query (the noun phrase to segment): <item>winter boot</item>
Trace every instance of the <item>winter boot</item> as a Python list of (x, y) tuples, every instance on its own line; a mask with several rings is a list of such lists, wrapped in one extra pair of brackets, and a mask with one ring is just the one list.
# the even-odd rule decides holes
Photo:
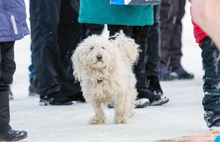
[(25, 131), (20, 131), (11, 129), (5, 132), (0, 133), (0, 141), (16, 141), (24, 139), (27, 137), (27, 132)]
[(83, 96), (83, 93), (81, 92), (74, 95), (70, 96), (67, 97), (69, 98), (73, 101), (82, 102), (80, 103), (85, 103), (86, 101)]
[(177, 78), (178, 79), (193, 79), (194, 77), (194, 75), (185, 71), (182, 67), (177, 67), (179, 68), (174, 68), (171, 73), (172, 76)]
[(209, 127), (210, 132), (211, 131), (220, 130), (220, 121), (215, 122), (211, 127)]
[(48, 95), (44, 96), (40, 96), (40, 100), (39, 104), (42, 106), (53, 105), (70, 105), (72, 104), (72, 100), (68, 98), (67, 98), (63, 95), (58, 92)]
[(173, 80), (177, 77), (171, 75), (169, 70), (165, 68), (161, 68), (160, 71), (160, 79), (159, 77), (160, 81), (168, 81)]
[(150, 105), (150, 103), (149, 99), (145, 98), (136, 98), (135, 104), (135, 108), (144, 108)]
[(154, 92), (152, 93), (157, 94), (161, 96), (163, 95), (163, 91), (162, 90), (159, 82), (159, 78), (156, 76), (147, 76), (148, 87), (149, 91)]
[(151, 106), (162, 105), (170, 101), (169, 100), (169, 99), (165, 97), (158, 94), (155, 94), (150, 91), (146, 88), (138, 88), (137, 90), (138, 94), (138, 98), (145, 98), (149, 99), (150, 103)]

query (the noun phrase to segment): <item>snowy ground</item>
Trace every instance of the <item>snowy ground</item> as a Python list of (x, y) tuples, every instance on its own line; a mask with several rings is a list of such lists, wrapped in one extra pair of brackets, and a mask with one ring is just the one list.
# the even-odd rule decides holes
[(11, 110), (11, 125), (16, 129), (23, 129), (28, 131), (28, 138), (23, 141), (28, 142), (92, 142), (125, 142), (143, 142), (141, 141), (149, 142), (157, 140), (174, 138), (176, 137), (200, 133), (208, 131), (208, 129), (203, 119), (203, 109), (201, 104), (203, 95), (202, 88), (202, 77), (203, 73), (202, 69), (201, 52), (198, 46), (194, 41), (190, 16), (189, 11), (189, 3), (187, 3), (186, 10), (186, 14), (183, 20), (183, 53), (182, 64), (187, 71), (194, 73), (196, 79), (190, 80), (179, 81), (161, 82), (164, 93), (170, 100), (168, 104), (163, 106), (151, 107), (136, 110), (135, 115), (130, 119), (130, 123), (125, 125), (117, 125), (113, 124), (113, 120), (114, 110), (105, 108), (107, 123), (103, 125), (93, 126), (89, 125), (88, 121), (94, 114), (92, 107), (88, 104), (77, 103), (70, 106), (39, 106), (38, 103), (39, 99), (36, 97), (28, 97), (28, 85), (29, 87), (28, 67), (30, 63), (30, 36), (25, 37), (24, 39), (16, 43), (15, 52), (15, 58), (17, 65), (17, 69), (14, 78), (12, 89), (15, 99), (10, 102)]

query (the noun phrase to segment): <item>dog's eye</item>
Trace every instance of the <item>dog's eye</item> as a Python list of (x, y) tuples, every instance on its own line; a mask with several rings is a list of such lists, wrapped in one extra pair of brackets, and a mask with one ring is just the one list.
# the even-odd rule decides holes
[(105, 47), (102, 47), (102, 49), (105, 49)]
[(91, 47), (90, 50), (93, 50), (94, 48), (95, 47)]

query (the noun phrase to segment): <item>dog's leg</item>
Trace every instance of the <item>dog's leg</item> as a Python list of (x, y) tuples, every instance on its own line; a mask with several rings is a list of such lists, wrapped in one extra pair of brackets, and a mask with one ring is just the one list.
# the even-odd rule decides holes
[(129, 99), (124, 95), (122, 95), (124, 96), (119, 99), (115, 101), (114, 100), (115, 115), (115, 122), (113, 123), (118, 124), (125, 124), (129, 122), (128, 117), (128, 111), (130, 107), (129, 108), (130, 99)]
[(130, 100), (131, 98), (130, 103), (131, 103), (130, 106), (129, 113), (129, 117), (132, 117), (134, 115), (135, 101), (137, 95), (137, 91), (133, 88), (131, 88), (129, 92), (128, 92), (130, 96)]
[(105, 119), (107, 118), (105, 118), (103, 110), (101, 106), (101, 103), (95, 102), (92, 104), (95, 112), (95, 116), (92, 116), (94, 117), (90, 120), (90, 124), (92, 125), (96, 125), (103, 124), (105, 123)]

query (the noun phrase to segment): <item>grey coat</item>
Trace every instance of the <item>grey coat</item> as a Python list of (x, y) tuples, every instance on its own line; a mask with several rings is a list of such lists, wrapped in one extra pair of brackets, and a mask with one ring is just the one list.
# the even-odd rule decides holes
[(0, 42), (14, 41), (17, 40), (22, 39), (24, 36), (29, 34), (29, 30), (27, 26), (26, 19), (26, 9), (25, 5), (24, 0), (0, 0)]

